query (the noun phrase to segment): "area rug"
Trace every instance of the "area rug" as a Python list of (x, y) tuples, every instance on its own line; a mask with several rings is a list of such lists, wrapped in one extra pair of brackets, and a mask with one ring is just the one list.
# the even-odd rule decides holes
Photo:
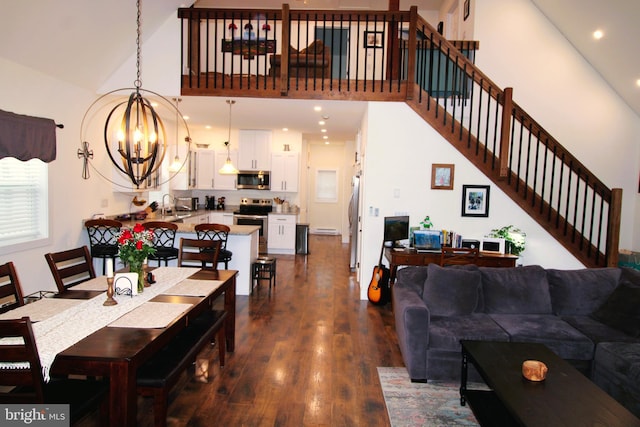
[[(390, 421), (391, 427), (405, 427), (426, 426), (430, 427), (467, 426), (479, 426), (469, 406), (460, 406), (459, 383), (431, 381), (427, 383), (412, 383), (405, 367), (377, 367), (378, 372)], [(483, 387), (474, 384), (473, 387)]]

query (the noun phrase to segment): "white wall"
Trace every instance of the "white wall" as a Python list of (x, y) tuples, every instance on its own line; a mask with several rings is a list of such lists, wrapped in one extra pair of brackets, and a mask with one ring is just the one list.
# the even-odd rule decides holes
[[(0, 256), (0, 264), (14, 261), (25, 295), (38, 290), (55, 289), (55, 284), (44, 258), (45, 253), (63, 250), (89, 243), (82, 226), (82, 220), (88, 218), (101, 209), (118, 212), (128, 210), (131, 197), (112, 193), (111, 184), (95, 175), (95, 170), (90, 170), (91, 179), (85, 180), (81, 179), (82, 161), (77, 158), (77, 151), (80, 147), (80, 124), (85, 111), (94, 99), (95, 95), (73, 85), (51, 78), (36, 71), (5, 60), (0, 57), (0, 94), (0, 109), (17, 113), (53, 119), (57, 123), (63, 124), (65, 128), (56, 130), (57, 144), (57, 158), (49, 164), (49, 195), (51, 203), (50, 215), (52, 224), (50, 245)], [(90, 140), (90, 148), (101, 143), (97, 140)]]
[[(429, 215), (436, 229), (454, 230), (467, 238), (481, 238), (492, 229), (512, 224), (527, 233), (526, 249), (518, 262), (526, 265), (538, 264), (548, 268), (583, 268), (582, 264), (550, 236), (546, 231), (530, 218), (509, 198), (432, 128), (421, 119), (410, 107), (403, 103), (371, 102), (368, 107), (367, 116), (363, 122), (366, 145), (364, 157), (363, 202), (363, 222), (361, 296), (365, 300), (372, 269), (378, 262), (382, 241), (383, 217), (407, 213), (412, 226), (418, 226), (424, 216)], [(489, 214), (488, 218), (461, 217), (462, 188), (464, 184), (491, 185)], [(431, 163), (450, 163), (455, 165), (454, 190), (430, 190)], [(378, 210), (378, 216), (369, 215), (370, 209)]]
[[(481, 41), (481, 47), (476, 56), (476, 63), (498, 86), (514, 88), (514, 100), (530, 114), (564, 146), (568, 149), (609, 187), (623, 189), (623, 205), (620, 248), (640, 250), (640, 196), (638, 192), (638, 177), (640, 173), (640, 119), (615, 93), (583, 57), (578, 54), (568, 42), (529, 0), (483, 0), (473, 3), (475, 8), (475, 32), (473, 38)], [(635, 90), (631, 81), (629, 90)]]

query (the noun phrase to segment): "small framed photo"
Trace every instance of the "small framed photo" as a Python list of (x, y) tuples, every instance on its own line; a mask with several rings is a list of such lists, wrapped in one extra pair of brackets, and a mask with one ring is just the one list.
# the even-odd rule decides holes
[(383, 48), (383, 31), (364, 31), (364, 49), (373, 48)]
[(475, 217), (489, 217), (489, 208), (490, 186), (480, 185), (463, 185), (462, 200), (462, 216)]
[(470, 12), (470, 1), (472, 0), (465, 0), (464, 3), (464, 8), (463, 19), (466, 21), (469, 16)]
[(431, 185), (431, 189), (453, 190), (454, 178), (454, 172), (455, 164), (432, 164)]

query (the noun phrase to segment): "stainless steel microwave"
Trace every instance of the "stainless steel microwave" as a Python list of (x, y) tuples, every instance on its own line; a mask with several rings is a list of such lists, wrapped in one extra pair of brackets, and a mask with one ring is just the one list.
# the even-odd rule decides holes
[(237, 178), (237, 189), (247, 189), (270, 190), (270, 171), (239, 171)]

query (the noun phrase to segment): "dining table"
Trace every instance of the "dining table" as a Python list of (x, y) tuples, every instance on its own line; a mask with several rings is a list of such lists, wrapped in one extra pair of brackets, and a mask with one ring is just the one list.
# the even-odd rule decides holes
[(82, 375), (90, 377), (103, 377), (109, 379), (109, 426), (135, 426), (137, 417), (136, 373), (138, 368), (171, 342), (181, 330), (187, 327), (190, 321), (206, 310), (210, 309), (217, 299), (224, 296), (224, 309), (228, 314), (225, 321), (226, 345), (227, 351), (233, 352), (235, 347), (235, 300), (237, 270), (214, 270), (177, 267), (159, 267), (153, 270), (157, 282), (136, 296), (114, 295), (117, 305), (108, 306), (102, 305), (106, 298), (106, 277), (101, 276), (75, 286), (64, 292), (18, 308), (2, 314), (7, 317), (29, 315), (32, 319), (36, 343), (46, 379), (50, 376)]

